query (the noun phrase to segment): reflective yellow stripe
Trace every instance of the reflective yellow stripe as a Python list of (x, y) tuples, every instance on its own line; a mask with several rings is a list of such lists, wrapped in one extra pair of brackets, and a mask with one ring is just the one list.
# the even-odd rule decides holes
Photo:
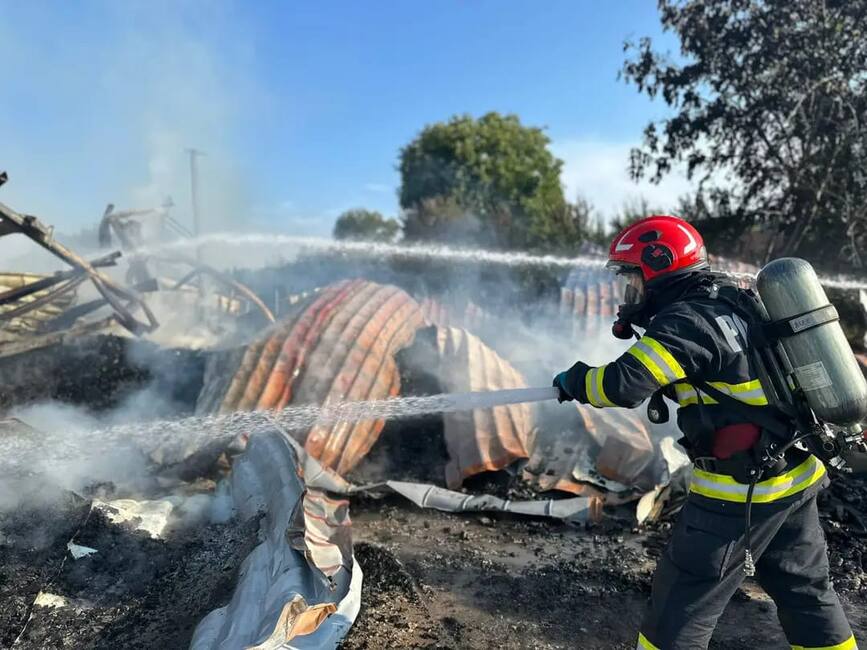
[(753, 405), (767, 405), (768, 401), (760, 381), (757, 379), (737, 384), (730, 384), (723, 382), (708, 382), (714, 387), (736, 398), (745, 403)]
[(596, 378), (596, 384), (597, 394), (602, 406), (612, 407), (616, 405), (608, 399), (603, 387), (604, 374), (606, 366), (602, 366), (597, 369)]
[(709, 382), (710, 384), (723, 390), (727, 390), (734, 394), (752, 391), (762, 389), (761, 382), (757, 379), (737, 384), (730, 384), (723, 382)]
[(634, 357), (646, 368), (650, 371), (657, 383), (661, 386), (667, 385), (669, 383), (664, 373), (654, 361), (642, 350), (633, 346), (627, 352)]
[[(819, 459), (812, 455), (795, 468), (779, 476), (757, 483), (753, 495), (753, 503), (767, 503), (776, 501), (801, 492), (820, 480), (826, 473), (825, 467)], [(733, 502), (745, 503), (749, 485), (737, 482), (732, 476), (713, 473), (694, 468), (690, 491), (709, 498)]]
[(680, 365), (663, 345), (651, 337), (644, 336), (627, 351), (642, 364), (652, 375), (657, 384), (661, 386), (667, 385), (685, 377), (685, 373)]
[(661, 650), (649, 641), (643, 634), (639, 633), (637, 645), (635, 650)]
[(666, 348), (656, 340), (647, 336), (643, 336), (641, 340), (655, 351), (663, 360), (667, 364), (675, 379), (682, 379), (686, 377), (686, 374), (681, 366)]
[(857, 650), (857, 644), (853, 634), (844, 642), (838, 644), (825, 646), (810, 646), (792, 645), (792, 650)]
[(588, 401), (592, 406), (599, 407), (612, 407), (616, 405), (608, 399), (603, 386), (604, 374), (606, 365), (601, 367), (589, 369), (585, 376), (585, 391)]
[[(729, 384), (725, 382), (708, 382), (714, 387), (726, 393), (747, 404), (759, 406), (763, 406), (768, 404), (767, 396), (764, 392), (760, 381), (756, 379), (738, 384)], [(698, 403), (698, 394), (694, 386), (686, 382), (680, 382), (674, 385), (678, 402), (681, 407)], [(702, 404), (717, 404), (717, 400), (702, 392)]]
[(587, 397), (588, 402), (594, 406), (598, 406), (594, 403), (593, 394), (593, 377), (594, 369), (589, 369), (585, 375), (585, 393)]
[(698, 403), (697, 393), (694, 386), (686, 382), (677, 382), (674, 387), (678, 403), (682, 407)]

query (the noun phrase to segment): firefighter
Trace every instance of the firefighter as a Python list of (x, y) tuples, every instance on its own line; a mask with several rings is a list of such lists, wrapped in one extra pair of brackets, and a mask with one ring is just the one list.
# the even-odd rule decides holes
[[(624, 229), (611, 243), (608, 266), (617, 273), (624, 297), (613, 332), (622, 339), (632, 337), (636, 325), (645, 332), (618, 360), (595, 368), (580, 361), (553, 379), (562, 401), (574, 400), (597, 407), (636, 407), (649, 397), (652, 409), (666, 411), (663, 395), (679, 403), (677, 418), (683, 444), (694, 464), (689, 495), (654, 575), (649, 609), (639, 632), (637, 648), (644, 650), (706, 649), (719, 616), (745, 577), (754, 569), (760, 586), (775, 600), (779, 619), (788, 640), (795, 649), (850, 650), (857, 644), (829, 578), (827, 550), (817, 511), (816, 494), (829, 483), (822, 461), (798, 447), (791, 447), (775, 466), (749, 474), (768, 435), (766, 429), (744, 419), (741, 409), (731, 408), (724, 396), (755, 407), (770, 405), (749, 355), (749, 321), (721, 296), (740, 291), (728, 277), (710, 272), (702, 236), (688, 223), (673, 216), (651, 216)], [(752, 519), (745, 528), (745, 508)], [(755, 486), (747, 499), (751, 480)]]

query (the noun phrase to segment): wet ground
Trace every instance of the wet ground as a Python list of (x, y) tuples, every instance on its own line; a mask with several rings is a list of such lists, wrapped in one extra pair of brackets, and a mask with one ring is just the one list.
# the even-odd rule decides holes
[[(634, 531), (625, 526), (596, 526), (586, 530), (545, 520), (531, 521), (487, 515), (455, 515), (423, 510), (391, 497), (380, 500), (353, 501), (355, 552), (366, 574), (360, 616), (343, 644), (344, 650), (393, 648), (580, 648), (588, 650), (632, 649), (647, 599), (654, 564), (669, 535), (670, 524), (664, 523), (649, 531)], [(864, 579), (864, 539), (847, 533), (852, 523), (838, 520), (854, 514), (836, 511), (842, 494), (859, 499), (865, 485), (844, 485), (823, 497), (825, 527), (828, 532), (835, 583), (859, 638), (867, 638), (867, 583)], [(732, 600), (718, 625), (711, 648), (731, 650), (789, 648), (777, 623), (774, 605), (755, 584), (747, 583)], [(861, 501), (851, 511), (860, 512)]]

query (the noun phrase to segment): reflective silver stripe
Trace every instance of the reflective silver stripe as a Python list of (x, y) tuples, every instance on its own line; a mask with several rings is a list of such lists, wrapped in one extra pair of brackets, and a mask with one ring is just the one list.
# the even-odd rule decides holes
[(696, 404), (698, 401), (698, 394), (694, 387), (690, 384), (683, 382), (675, 384), (675, 389), (677, 400), (680, 406), (686, 406), (692, 404)]
[[(742, 389), (749, 384), (757, 383), (755, 379), (741, 384), (728, 384), (724, 382), (708, 382), (719, 390), (745, 403), (753, 405), (768, 405), (767, 397), (761, 386), (748, 390)], [(698, 403), (698, 393), (693, 385), (684, 382), (675, 384), (676, 395), (679, 403), (682, 406)], [(716, 400), (702, 391), (702, 400), (704, 404), (717, 404)]]
[(737, 384), (729, 384), (725, 382), (708, 382), (714, 387), (728, 394), (745, 403), (757, 405), (764, 405), (768, 403), (766, 396), (759, 380), (757, 379)]
[(596, 376), (599, 368), (591, 368), (585, 376), (585, 390), (588, 401), (592, 406), (600, 407), (601, 405), (597, 390), (596, 389)]
[(585, 377), (585, 386), (588, 402), (592, 405), (598, 407), (605, 407), (616, 406), (605, 395), (602, 383), (604, 379), (605, 365), (597, 368), (593, 368), (589, 370)]
[[(632, 347), (644, 353), (653, 363), (664, 376), (666, 383), (670, 383), (682, 378), (666, 361), (663, 357), (656, 352), (652, 347), (640, 339)], [(656, 375), (653, 368), (648, 368)]]
[[(775, 501), (800, 492), (818, 481), (825, 473), (824, 465), (813, 455), (797, 467), (779, 476), (757, 483), (753, 495), (753, 502), (764, 503)], [(731, 476), (710, 473), (694, 468), (690, 491), (711, 498), (744, 503), (750, 486), (735, 481)]]

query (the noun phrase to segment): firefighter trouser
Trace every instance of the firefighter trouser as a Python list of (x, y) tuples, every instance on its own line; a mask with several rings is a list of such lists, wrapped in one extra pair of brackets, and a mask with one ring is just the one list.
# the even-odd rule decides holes
[[(719, 502), (690, 493), (669, 544), (659, 560), (653, 582), (650, 608), (642, 626), (637, 648), (645, 650), (693, 650), (707, 647), (718, 618), (744, 578), (744, 504)], [(815, 490), (809, 490), (781, 502), (754, 504), (752, 508), (752, 552), (756, 565), (756, 579), (777, 605), (778, 617), (788, 640), (795, 649), (849, 650), (858, 647), (837, 596), (830, 584), (826, 543), (819, 521)]]

